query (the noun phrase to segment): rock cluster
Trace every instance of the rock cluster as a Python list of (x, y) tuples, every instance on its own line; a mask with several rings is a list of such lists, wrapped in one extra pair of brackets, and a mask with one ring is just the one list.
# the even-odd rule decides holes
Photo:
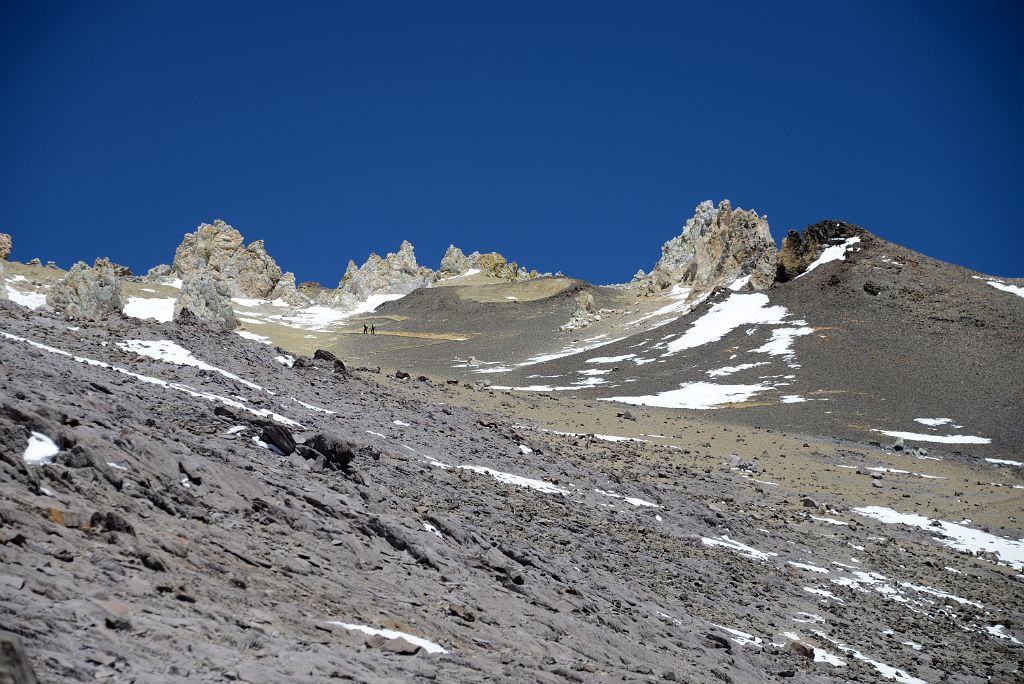
[(54, 284), (47, 294), (46, 300), (48, 305), (55, 310), (74, 318), (98, 320), (108, 313), (122, 310), (122, 282), (119, 272), (120, 268), (105, 258), (98, 258), (91, 268), (84, 262), (77, 262), (64, 278)]
[(12, 250), (12, 239), (10, 234), (0, 233), (0, 260), (7, 260), (9, 257)]
[(340, 282), (333, 303), (344, 308), (350, 308), (374, 295), (383, 294), (407, 294), (418, 288), (428, 286), (437, 280), (437, 274), (429, 268), (417, 265), (413, 246), (407, 241), (403, 241), (397, 253), (389, 253), (383, 258), (373, 253), (361, 267), (357, 267), (354, 261), (349, 262), (347, 269)]
[(708, 200), (697, 206), (693, 217), (686, 222), (682, 234), (666, 242), (662, 248), (662, 256), (646, 280), (648, 287), (655, 292), (667, 289), (680, 284), (692, 288), (695, 293), (705, 292), (717, 286), (727, 285), (742, 277), (750, 276), (749, 285), (752, 289), (766, 289), (775, 279), (777, 252), (766, 217), (761, 217), (755, 212), (732, 208), (728, 200), (722, 200), (717, 208)]
[(783, 240), (779, 251), (778, 258), (776, 279), (781, 282), (785, 282), (799, 275), (822, 254), (826, 247), (850, 237), (858, 236), (865, 237), (870, 235), (863, 229), (843, 221), (827, 220), (809, 226), (801, 233), (791, 230)]
[(282, 278), (282, 270), (267, 253), (262, 240), (255, 241), (246, 246), (242, 235), (234, 228), (219, 219), (212, 224), (201, 224), (194, 233), (186, 234), (177, 249), (171, 270), (172, 274), (185, 280), (191, 275), (199, 271), (211, 271), (223, 281), (231, 297), (268, 298)]
[(294, 273), (290, 272), (285, 272), (280, 279), (269, 296), (270, 299), (275, 300), (280, 299), (292, 306), (299, 307), (309, 306), (310, 298), (301, 292), (296, 285), (296, 281)]
[(164, 279), (172, 277), (172, 270), (170, 265), (164, 264), (160, 264), (148, 270), (146, 274), (141, 278), (145, 282), (158, 283)]
[(564, 331), (576, 330), (587, 326), (595, 320), (600, 320), (600, 316), (597, 312), (592, 292), (585, 290), (581, 290), (576, 297), (576, 306), (571, 319), (559, 328)]
[(183, 282), (181, 293), (175, 304), (173, 317), (176, 322), (200, 321), (225, 329), (233, 329), (239, 325), (231, 306), (229, 290), (227, 284), (208, 270), (196, 270), (189, 273)]
[(459, 275), (471, 269), (477, 269), (486, 275), (511, 281), (515, 281), (538, 277), (537, 270), (528, 271), (514, 262), (507, 261), (504, 256), (497, 252), (484, 253), (474, 252), (467, 256), (456, 245), (450, 245), (441, 261), (438, 277), (450, 277)]

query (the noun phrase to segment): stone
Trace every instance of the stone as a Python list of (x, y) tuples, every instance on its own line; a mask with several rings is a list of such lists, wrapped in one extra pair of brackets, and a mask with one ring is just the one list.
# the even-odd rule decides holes
[(862, 241), (870, 237), (867, 231), (842, 221), (827, 220), (809, 226), (801, 233), (791, 230), (783, 240), (778, 254), (776, 278), (779, 282), (787, 282), (804, 272), (808, 266), (820, 257), (826, 247), (851, 237), (860, 236)]
[(419, 645), (413, 644), (401, 637), (389, 640), (383, 645), (383, 650), (400, 655), (415, 655), (420, 652), (421, 648)]
[(335, 470), (346, 470), (356, 455), (351, 444), (339, 437), (323, 433), (319, 433), (306, 442), (306, 446), (324, 456), (324, 467)]
[(65, 277), (53, 285), (47, 293), (46, 300), (50, 307), (72, 318), (98, 320), (105, 315), (122, 309), (122, 282), (115, 265), (105, 258), (98, 258), (90, 268), (85, 262), (79, 262), (74, 265)]
[(881, 293), (883, 287), (871, 281), (866, 281), (863, 286), (864, 291), (872, 296), (876, 296)]
[(10, 235), (5, 233), (0, 233), (0, 260), (8, 260), (12, 250), (12, 239)]
[(7, 631), (0, 631), (0, 682), (14, 684), (37, 684), (37, 679), (31, 664), (26, 654), (20, 637)]
[(209, 270), (198, 270), (190, 273), (183, 283), (181, 293), (175, 304), (173, 319), (178, 323), (196, 321), (210, 324), (228, 330), (236, 328), (238, 323), (230, 303), (229, 288), (220, 280), (215, 278)]
[(662, 255), (648, 278), (648, 286), (651, 291), (658, 292), (680, 285), (692, 288), (691, 297), (719, 286), (728, 285), (740, 278), (749, 276), (749, 286), (755, 290), (767, 289), (774, 281), (776, 273), (777, 252), (766, 217), (755, 212), (732, 208), (728, 200), (722, 200), (716, 208), (711, 201), (706, 201), (697, 206), (693, 217), (686, 222), (682, 234), (666, 242), (662, 247)]
[(396, 379), (401, 379), (403, 380), (408, 379), (411, 377), (409, 373), (405, 371), (401, 370), (397, 370), (395, 374)]
[(191, 275), (201, 271), (210, 271), (224, 281), (230, 296), (248, 298), (268, 298), (282, 278), (282, 270), (267, 253), (262, 239), (244, 246), (244, 237), (233, 227), (218, 219), (212, 224), (201, 224), (194, 233), (187, 233), (176, 251), (171, 273), (185, 281)]
[(282, 425), (271, 424), (263, 427), (261, 435), (262, 441), (275, 445), (286, 457), (295, 451), (296, 445), (295, 441), (289, 430)]

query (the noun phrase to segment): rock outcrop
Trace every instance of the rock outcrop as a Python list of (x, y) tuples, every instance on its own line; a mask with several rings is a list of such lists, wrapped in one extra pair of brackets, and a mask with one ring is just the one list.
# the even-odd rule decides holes
[(262, 240), (255, 241), (246, 246), (242, 235), (234, 228), (219, 219), (212, 224), (201, 224), (194, 233), (187, 233), (176, 251), (171, 273), (185, 281), (194, 272), (205, 270), (210, 271), (222, 280), (231, 296), (251, 298), (268, 298), (283, 275), (281, 269), (267, 253)]
[(305, 296), (297, 287), (294, 273), (290, 272), (284, 273), (271, 293), (269, 298), (274, 300), (280, 299), (292, 306), (297, 307), (304, 307), (309, 305), (310, 301), (309, 297)]
[(0, 259), (0, 300), (4, 300), (8, 298), (6, 287), (6, 283), (4, 277), (4, 266), (3, 261), (4, 260)]
[(160, 264), (148, 270), (146, 274), (142, 278), (143, 282), (158, 283), (165, 279), (172, 277), (172, 269), (170, 265), (164, 264)]
[(374, 295), (385, 294), (407, 294), (418, 288), (428, 286), (437, 280), (437, 274), (429, 268), (417, 265), (413, 247), (408, 241), (403, 241), (397, 253), (389, 253), (383, 258), (373, 253), (362, 267), (357, 267), (353, 261), (349, 262), (347, 269), (339, 284), (334, 304), (346, 308), (350, 308)]
[(469, 270), (474, 267), (472, 259), (464, 254), (461, 249), (454, 245), (450, 245), (447, 250), (440, 263), (440, 273), (446, 277), (459, 275)]
[(566, 331), (575, 330), (586, 327), (596, 320), (600, 320), (600, 316), (597, 312), (592, 292), (585, 290), (581, 290), (576, 297), (576, 307), (571, 318), (567, 323), (560, 326), (561, 330)]
[(818, 259), (826, 248), (851, 237), (870, 237), (869, 233), (863, 229), (843, 221), (827, 220), (809, 226), (801, 233), (792, 229), (783, 240), (779, 251), (778, 258), (776, 279), (781, 282), (789, 281), (804, 272), (811, 263)]
[(74, 265), (65, 277), (53, 285), (47, 293), (46, 300), (50, 307), (73, 318), (98, 320), (108, 313), (122, 310), (122, 281), (118, 273), (120, 268), (105, 258), (98, 258), (90, 268), (85, 262), (79, 262)]
[(686, 222), (682, 234), (666, 242), (662, 248), (662, 256), (647, 279), (648, 288), (656, 292), (680, 285), (692, 288), (694, 294), (707, 291), (717, 286), (727, 285), (742, 277), (750, 276), (749, 287), (756, 290), (768, 288), (775, 279), (777, 254), (766, 217), (758, 216), (755, 211), (733, 210), (728, 200), (722, 200), (717, 208), (708, 200), (697, 206), (694, 216)]
[(441, 261), (438, 277), (451, 277), (459, 275), (471, 269), (478, 269), (485, 275), (511, 281), (515, 281), (538, 277), (538, 273), (521, 267), (515, 262), (508, 262), (504, 256), (497, 252), (486, 253), (474, 252), (467, 256), (456, 246), (450, 245)]
[(9, 257), (12, 250), (12, 239), (10, 234), (0, 233), (0, 260), (7, 260)]
[(211, 271), (199, 269), (191, 272), (183, 282), (181, 294), (175, 304), (173, 317), (176, 322), (187, 322), (196, 320), (229, 330), (237, 327), (238, 323), (230, 304), (230, 294), (227, 284), (215, 277)]

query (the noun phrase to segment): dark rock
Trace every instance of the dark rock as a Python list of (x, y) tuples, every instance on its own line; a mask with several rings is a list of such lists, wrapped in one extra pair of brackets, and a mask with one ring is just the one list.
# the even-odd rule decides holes
[(394, 376), (398, 379), (408, 379), (411, 377), (409, 373), (401, 370), (397, 370)]
[(882, 291), (882, 287), (870, 281), (866, 281), (863, 286), (864, 291), (873, 296), (877, 296)]
[(802, 506), (810, 508), (814, 508), (816, 509), (820, 507), (818, 503), (813, 499), (809, 497), (803, 497), (801, 500)]
[(324, 467), (333, 470), (347, 470), (355, 455), (352, 445), (337, 436), (320, 433), (307, 442), (307, 446), (320, 454), (324, 455)]
[(26, 655), (20, 638), (15, 634), (0, 630), (0, 682), (14, 684), (36, 684), (37, 680), (33, 669)]
[(810, 660), (814, 660), (814, 649), (800, 641), (790, 641), (786, 649), (795, 654)]
[(261, 435), (262, 440), (275, 446), (286, 456), (292, 454), (296, 448), (295, 440), (288, 429), (280, 425), (274, 424), (270, 424), (263, 427)]
[(326, 361), (333, 362), (337, 360), (336, 356), (332, 353), (326, 350), (321, 349), (317, 349), (314, 353), (313, 358), (316, 360), (321, 360)]
[(92, 515), (90, 522), (91, 527), (97, 528), (105, 531), (127, 533), (125, 534), (135, 535), (134, 529), (130, 523), (120, 515), (110, 511), (105, 512), (97, 512)]

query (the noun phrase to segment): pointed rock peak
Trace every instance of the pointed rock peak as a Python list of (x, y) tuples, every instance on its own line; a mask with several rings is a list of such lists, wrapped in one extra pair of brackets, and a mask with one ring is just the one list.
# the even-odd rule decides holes
[(698, 204), (692, 217), (687, 220), (680, 235), (666, 242), (662, 247), (662, 255), (649, 276), (644, 280), (651, 291), (658, 292), (680, 285), (691, 288), (695, 295), (720, 286), (727, 286), (742, 278), (749, 277), (747, 288), (758, 290), (770, 287), (775, 277), (777, 253), (766, 216), (759, 216), (756, 212), (733, 208), (729, 200), (722, 200), (717, 207), (709, 200)]
[(216, 219), (212, 224), (202, 223), (194, 233), (187, 233), (176, 251), (171, 270), (172, 274), (184, 280), (197, 271), (207, 270), (223, 281), (231, 297), (268, 298), (282, 277), (282, 271), (273, 258), (268, 255), (262, 240), (257, 240), (245, 246), (242, 234), (222, 220)]

